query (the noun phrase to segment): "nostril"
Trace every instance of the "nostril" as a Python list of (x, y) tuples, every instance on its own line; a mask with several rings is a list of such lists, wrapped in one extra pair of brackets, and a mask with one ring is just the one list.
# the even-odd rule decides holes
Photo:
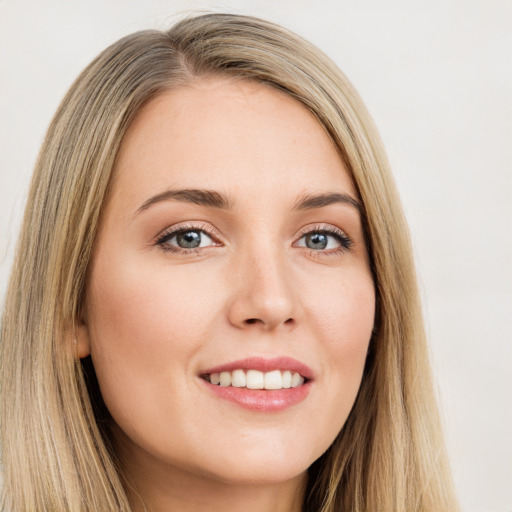
[[(245, 320), (245, 324), (250, 325), (260, 322), (263, 324), (265, 324), (266, 323), (262, 320), (257, 318), (250, 318)], [(288, 318), (284, 323), (285, 325), (289, 325), (294, 323), (294, 319), (292, 318)]]

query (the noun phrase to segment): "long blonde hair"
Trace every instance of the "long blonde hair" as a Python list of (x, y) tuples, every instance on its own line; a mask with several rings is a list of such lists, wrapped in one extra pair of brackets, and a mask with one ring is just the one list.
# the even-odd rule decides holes
[(327, 130), (350, 171), (363, 205), (363, 219), (377, 293), (377, 316), (360, 391), (349, 418), (331, 447), (309, 468), (309, 482), (303, 510), (329, 512), (437, 512), (457, 510), (442, 439), (429, 365), (408, 231), (385, 156), (375, 128), (359, 96), (338, 68), (314, 46), (276, 25), (251, 17), (221, 14), (210, 14), (183, 19), (167, 32), (143, 31), (123, 38), (99, 55), (79, 76), (64, 99), (50, 125), (34, 173), (2, 319), (0, 364), (2, 461), (4, 466), (3, 509), (19, 511), (130, 511), (123, 481), (102, 416), (101, 398), (86, 385), (93, 367), (85, 371), (73, 345), (73, 325), (77, 322), (85, 291), (86, 273), (100, 213), (116, 157), (126, 129), (142, 105), (162, 91), (204, 75), (223, 74), (263, 82), (282, 91), (304, 104)]

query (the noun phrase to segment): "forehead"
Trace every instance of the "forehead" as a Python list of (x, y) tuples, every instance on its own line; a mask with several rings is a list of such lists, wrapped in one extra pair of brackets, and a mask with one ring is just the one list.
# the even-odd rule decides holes
[(124, 137), (115, 166), (113, 190), (136, 200), (171, 187), (184, 188), (203, 188), (222, 191), (229, 195), (262, 194), (289, 191), (289, 194), (333, 190), (355, 195), (353, 183), (337, 149), (323, 127), (306, 107), (284, 93), (261, 83), (219, 77), (204, 79), (163, 92), (145, 105), (135, 118)]

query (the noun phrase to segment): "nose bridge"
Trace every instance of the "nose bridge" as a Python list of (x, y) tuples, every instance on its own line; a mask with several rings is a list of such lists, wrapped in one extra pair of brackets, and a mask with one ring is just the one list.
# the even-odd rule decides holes
[(248, 243), (237, 257), (237, 267), (236, 276), (238, 281), (230, 312), (230, 319), (232, 323), (240, 327), (256, 324), (268, 331), (282, 325), (291, 325), (296, 322), (298, 311), (298, 298), (295, 294), (291, 270), (282, 242), (257, 237)]

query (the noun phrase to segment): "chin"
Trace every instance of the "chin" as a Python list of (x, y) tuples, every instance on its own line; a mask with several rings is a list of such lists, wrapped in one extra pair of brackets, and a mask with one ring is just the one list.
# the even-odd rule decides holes
[[(284, 450), (282, 444), (276, 448), (256, 444), (251, 449), (231, 447), (224, 457), (217, 457), (207, 468), (203, 466), (211, 477), (218, 481), (225, 483), (242, 485), (247, 484), (277, 484), (298, 478), (305, 474), (310, 466), (322, 453), (315, 455), (300, 449), (300, 445), (295, 444)], [(207, 462), (203, 459), (203, 463)]]
[(282, 464), (277, 464), (250, 465), (246, 464), (238, 465), (233, 465), (233, 468), (225, 468), (221, 471), (217, 468), (207, 476), (225, 484), (241, 486), (248, 485), (266, 485), (279, 484), (300, 478), (305, 475), (310, 465), (293, 466), (286, 463)]

